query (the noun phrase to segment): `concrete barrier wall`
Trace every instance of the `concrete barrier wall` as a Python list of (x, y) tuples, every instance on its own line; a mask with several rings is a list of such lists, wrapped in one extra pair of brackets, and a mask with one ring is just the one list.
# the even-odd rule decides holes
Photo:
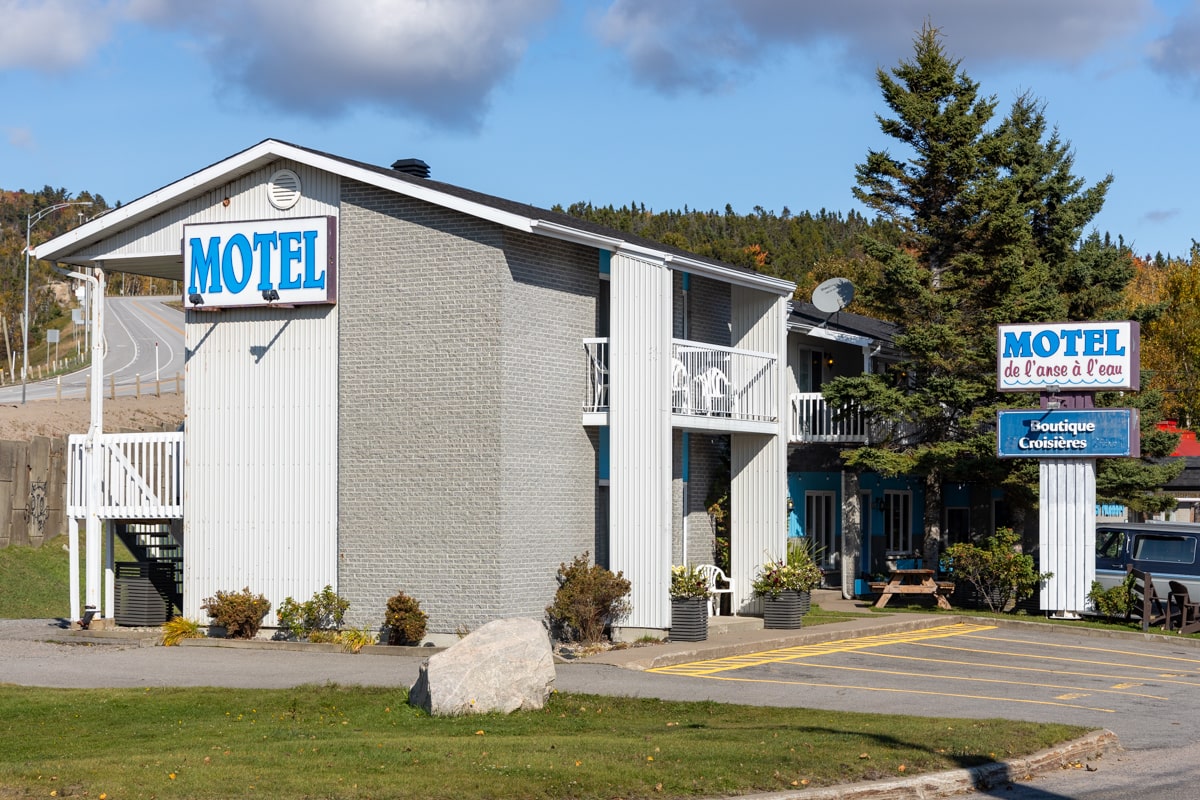
[(66, 531), (65, 507), (66, 485), (66, 440), (35, 435), (30, 441), (0, 441), (0, 547), (15, 545), (39, 546), (44, 542)]

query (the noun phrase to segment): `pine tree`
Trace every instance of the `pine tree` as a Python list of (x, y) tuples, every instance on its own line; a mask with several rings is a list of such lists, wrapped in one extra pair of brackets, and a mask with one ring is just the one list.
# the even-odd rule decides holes
[(822, 389), (833, 406), (855, 405), (880, 423), (875, 441), (843, 454), (848, 466), (892, 475), (909, 474), (926, 478), (926, 550), (931, 556), (941, 537), (941, 485), (952, 480), (1005, 486), (1011, 503), (1024, 506), (1034, 501), (1037, 469), (1025, 463), (997, 459), (994, 427), (998, 408), (1033, 404), (1029, 395), (1001, 395), (995, 390), (996, 324), (1061, 320), (1077, 313), (1100, 319), (1120, 304), (1119, 288), (1133, 275), (1122, 271), (1122, 250), (1107, 240), (1089, 239), (1082, 251), (1076, 249), (1084, 229), (1101, 208), (1111, 177), (1089, 188), (1071, 172), (1073, 160), (1069, 144), (1047, 130), (1042, 106), (1025, 94), (1017, 99), (1007, 117), (989, 129), (996, 106), (943, 50), (937, 29), (927, 24), (914, 41), (915, 58), (877, 76), (883, 97), (894, 118), (877, 116), (882, 131), (909, 151), (904, 159), (873, 149), (857, 168), (855, 196), (902, 232), (899, 244), (864, 238), (864, 250), (879, 263), (879, 281), (867, 288), (867, 301), (875, 311), (900, 326), (896, 343), (908, 356), (900, 374), (836, 379)]

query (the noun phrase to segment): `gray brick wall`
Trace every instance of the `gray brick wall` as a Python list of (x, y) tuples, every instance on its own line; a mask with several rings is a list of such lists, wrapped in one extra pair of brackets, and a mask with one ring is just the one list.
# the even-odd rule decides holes
[(579, 421), (585, 381), (581, 340), (593, 334), (598, 277), (596, 251), (508, 230), (494, 224), (346, 180), (342, 195), (340, 241), (339, 591), (350, 601), (349, 624), (375, 626), (381, 622), (386, 599), (399, 589), (419, 600), (430, 616), (429, 633), (451, 633), (506, 616), (540, 616), (553, 596), (557, 565), (592, 547), (596, 534), (595, 448)]

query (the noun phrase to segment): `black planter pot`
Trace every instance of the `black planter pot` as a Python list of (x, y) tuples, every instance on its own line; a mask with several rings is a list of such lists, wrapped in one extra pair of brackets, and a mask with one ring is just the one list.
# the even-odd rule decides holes
[(791, 590), (784, 590), (777, 597), (763, 596), (764, 620), (764, 628), (773, 629), (798, 629), (802, 627), (802, 620), (805, 613), (809, 610), (811, 603), (811, 593)]
[(708, 625), (708, 598), (671, 598), (672, 610), (670, 633), (669, 639), (673, 641), (703, 641), (707, 639)]

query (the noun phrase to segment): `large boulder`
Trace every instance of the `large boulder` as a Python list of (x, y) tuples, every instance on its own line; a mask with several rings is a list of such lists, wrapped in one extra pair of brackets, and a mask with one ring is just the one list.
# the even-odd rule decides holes
[(550, 694), (556, 676), (549, 636), (540, 621), (526, 618), (491, 621), (443, 651), (432, 656), (421, 666), (418, 678), (410, 689), (409, 703), (434, 715), (460, 715), (498, 711), (508, 713), (518, 709), (541, 709)]

